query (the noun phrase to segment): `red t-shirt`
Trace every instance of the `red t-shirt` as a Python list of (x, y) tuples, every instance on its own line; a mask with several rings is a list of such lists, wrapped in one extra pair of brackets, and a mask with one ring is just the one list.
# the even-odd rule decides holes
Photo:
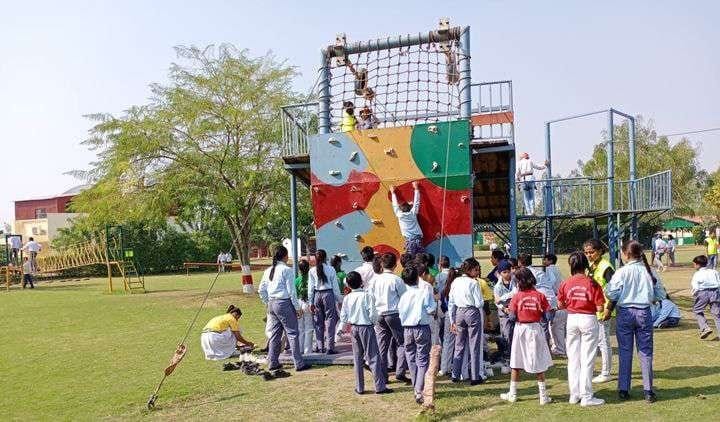
[(569, 313), (586, 314), (595, 314), (597, 311), (597, 306), (604, 306), (605, 302), (605, 298), (601, 287), (589, 277), (583, 274), (577, 274), (563, 282), (559, 288), (558, 295), (558, 301), (564, 305)]
[(550, 309), (550, 306), (546, 296), (534, 289), (523, 291), (519, 290), (512, 298), (509, 305), (509, 309), (516, 314), (517, 322), (524, 323), (530, 323), (539, 322), (542, 318), (543, 314)]

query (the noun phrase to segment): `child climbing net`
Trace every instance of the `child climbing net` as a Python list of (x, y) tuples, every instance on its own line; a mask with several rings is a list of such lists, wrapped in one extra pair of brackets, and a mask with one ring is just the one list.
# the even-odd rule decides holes
[(391, 127), (431, 122), (455, 120), (459, 109), (459, 96), (458, 91), (460, 51), (459, 41), (454, 40), (443, 43), (431, 43), (353, 54), (341, 59), (334, 59), (331, 63), (331, 123), (334, 132), (341, 128), (344, 110), (349, 102), (357, 109), (372, 114), (373, 123), (372, 127)]

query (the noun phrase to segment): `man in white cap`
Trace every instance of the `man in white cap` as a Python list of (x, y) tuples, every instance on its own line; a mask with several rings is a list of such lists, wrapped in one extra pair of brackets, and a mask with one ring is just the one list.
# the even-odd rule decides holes
[(516, 167), (517, 169), (516, 176), (518, 181), (523, 183), (521, 185), (524, 195), (523, 196), (524, 201), (525, 215), (533, 215), (535, 208), (535, 190), (536, 190), (534, 174), (534, 170), (543, 170), (546, 168), (547, 162), (543, 165), (537, 165), (532, 162), (527, 152), (523, 152), (520, 156), (521, 158), (518, 162)]

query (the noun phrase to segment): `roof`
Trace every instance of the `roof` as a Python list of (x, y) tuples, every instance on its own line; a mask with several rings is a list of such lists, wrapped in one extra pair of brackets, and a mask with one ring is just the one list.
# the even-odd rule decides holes
[(15, 200), (14, 202), (19, 202), (34, 201), (55, 199), (59, 198), (68, 197), (73, 197), (77, 195), (86, 189), (90, 187), (90, 185), (79, 185), (59, 194), (48, 196), (39, 197), (24, 199)]
[(701, 224), (701, 220), (696, 218), (690, 217), (685, 217), (677, 216), (663, 223), (662, 227), (666, 230), (689, 229), (693, 227), (697, 226)]

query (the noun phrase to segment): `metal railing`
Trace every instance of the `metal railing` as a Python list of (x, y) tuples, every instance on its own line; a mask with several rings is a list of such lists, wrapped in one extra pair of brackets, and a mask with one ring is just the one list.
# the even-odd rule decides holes
[[(634, 180), (616, 181), (613, 186), (615, 199), (613, 206), (608, 208), (608, 182), (606, 178), (596, 179), (583, 177), (545, 180), (541, 179), (529, 184), (522, 182), (516, 182), (518, 197), (516, 212), (519, 217), (556, 217), (589, 216), (611, 213), (629, 213), (668, 210), (672, 208), (671, 179), (671, 171), (665, 171)], [(548, 212), (545, 201), (549, 194), (552, 199)], [(525, 196), (528, 191), (533, 193), (529, 195)]]
[(295, 104), (281, 107), (282, 140), (282, 153), (283, 157), (291, 157), (304, 156), (309, 154), (308, 143), (308, 137), (318, 133), (318, 102), (309, 102), (307, 103)]
[[(503, 81), (483, 82), (471, 84), (472, 98), (477, 101), (473, 103), (472, 114), (475, 115), (491, 114), (508, 112), (513, 114), (514, 110), (512, 81), (508, 80)], [(504, 140), (514, 143), (514, 123), (498, 123), (487, 125), (474, 127), (473, 138), (483, 141)]]

